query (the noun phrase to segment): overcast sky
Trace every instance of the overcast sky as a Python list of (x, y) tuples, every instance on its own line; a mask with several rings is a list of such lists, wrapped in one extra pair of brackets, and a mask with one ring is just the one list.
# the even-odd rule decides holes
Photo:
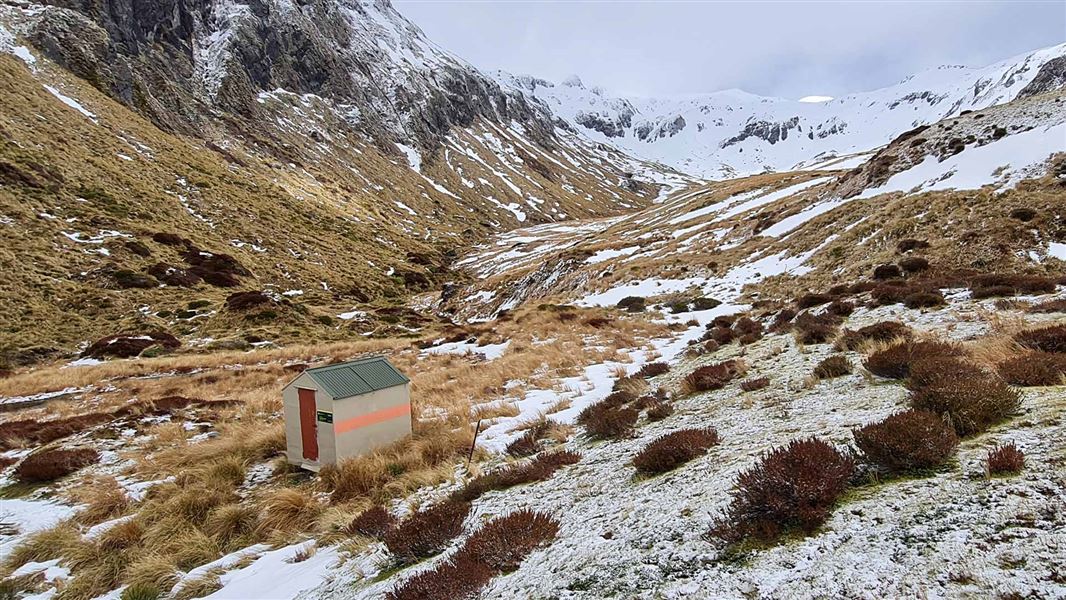
[(808, 95), (839, 95), (887, 86), (916, 71), (944, 64), (983, 66), (1037, 48), (1066, 42), (1066, 1), (1028, 2), (812, 2), (550, 1), (394, 0), (394, 5), (438, 44), (485, 70), (502, 69), (519, 74), (531, 74), (557, 81), (576, 73), (589, 85), (599, 85), (613, 93), (650, 96), (676, 95), (739, 88), (758, 94), (797, 98)]

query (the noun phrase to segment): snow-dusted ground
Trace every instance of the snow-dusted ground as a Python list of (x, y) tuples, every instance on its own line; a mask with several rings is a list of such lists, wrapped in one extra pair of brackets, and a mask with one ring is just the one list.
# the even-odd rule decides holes
[[(642, 423), (632, 439), (594, 443), (579, 435), (566, 444), (583, 454), (582, 460), (546, 481), (483, 495), (476, 503), (466, 530), (487, 519), (527, 507), (551, 513), (562, 523), (559, 536), (549, 548), (532, 553), (516, 572), (493, 580), (483, 598), (764, 598), (1001, 597), (1066, 598), (1062, 569), (1066, 562), (1066, 473), (1062, 468), (1066, 450), (1058, 441), (1066, 434), (1062, 388), (1026, 388), (1022, 415), (962, 443), (956, 461), (932, 477), (894, 480), (855, 488), (818, 533), (737, 559), (724, 557), (701, 535), (727, 504), (734, 477), (764, 451), (795, 438), (815, 435), (845, 446), (851, 441), (851, 429), (901, 410), (906, 393), (901, 385), (865, 379), (861, 372), (809, 386), (804, 382), (816, 363), (833, 352), (828, 344), (798, 349), (790, 336), (773, 335), (743, 349), (731, 345), (709, 358), (674, 360), (673, 371), (652, 381), (668, 387), (696, 365), (742, 355), (750, 366), (747, 377), (768, 376), (772, 386), (754, 393), (742, 393), (734, 386), (677, 400), (675, 414), (658, 423)], [(857, 311), (845, 325), (853, 328), (892, 318), (958, 340), (974, 339), (988, 332), (987, 306), (958, 295), (951, 307), (923, 313), (896, 306)], [(670, 473), (638, 481), (629, 462), (637, 451), (659, 435), (683, 427), (717, 427), (723, 442), (705, 455)], [(377, 598), (406, 575), (401, 573), (379, 582), (372, 581), (382, 552), (374, 546), (330, 582), (300, 597), (340, 600)], [(983, 469), (987, 450), (997, 442), (1014, 442), (1027, 454), (1028, 468), (1016, 478), (986, 479)], [(418, 495), (423, 502), (454, 489), (448, 485)], [(692, 332), (685, 331), (676, 338), (682, 345)], [(858, 354), (847, 353), (854, 364), (862, 359)], [(412, 573), (430, 566), (424, 564), (406, 570)]]

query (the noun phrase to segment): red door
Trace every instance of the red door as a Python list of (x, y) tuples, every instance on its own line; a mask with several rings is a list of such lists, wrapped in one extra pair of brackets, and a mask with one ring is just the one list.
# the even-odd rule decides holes
[(318, 455), (315, 390), (298, 388), (301, 435), (303, 451), (303, 458), (312, 461), (317, 461)]

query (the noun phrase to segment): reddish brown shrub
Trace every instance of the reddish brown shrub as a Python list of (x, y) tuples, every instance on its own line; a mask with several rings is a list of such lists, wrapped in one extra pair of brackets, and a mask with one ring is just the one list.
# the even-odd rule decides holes
[(658, 402), (648, 407), (646, 412), (648, 419), (652, 421), (659, 421), (673, 414), (674, 408), (669, 402)]
[(614, 385), (614, 391), (605, 397), (602, 402), (611, 407), (620, 407), (635, 400), (636, 396), (632, 392), (622, 389), (625, 385), (624, 381), (628, 379), (626, 376), (616, 381)]
[(580, 454), (570, 451), (557, 451), (542, 454), (527, 462), (512, 464), (494, 471), (475, 477), (451, 495), (451, 500), (463, 502), (471, 502), (489, 491), (506, 489), (514, 486), (548, 479), (561, 467), (575, 463), (580, 460)]
[(166, 285), (177, 287), (193, 287), (202, 281), (199, 276), (184, 269), (176, 267), (164, 262), (160, 262), (153, 265), (147, 269), (148, 274), (154, 277)]
[(856, 350), (864, 343), (868, 341), (885, 342), (899, 338), (910, 338), (912, 334), (911, 329), (902, 323), (894, 321), (884, 321), (854, 330), (845, 329), (841, 338), (836, 345), (837, 349)]
[(931, 246), (927, 241), (908, 238), (901, 240), (897, 243), (897, 253), (905, 253), (912, 250), (929, 248)]
[(957, 356), (941, 356), (932, 355), (920, 357), (911, 364), (905, 384), (908, 389), (915, 390), (930, 386), (948, 384), (955, 380), (962, 379), (981, 379), (989, 376), (989, 374), (976, 365), (966, 362)]
[(477, 561), (489, 566), (495, 572), (508, 573), (517, 569), (520, 564), (533, 550), (548, 545), (558, 535), (559, 523), (549, 515), (525, 509), (520, 509), (506, 516), (491, 520), (470, 536), (458, 553), (468, 555)]
[(875, 281), (860, 281), (853, 284), (849, 287), (849, 293), (853, 294), (860, 294), (870, 292), (875, 289), (878, 285)]
[(104, 358), (108, 357), (127, 358), (138, 356), (145, 350), (152, 346), (159, 346), (166, 349), (173, 349), (180, 346), (180, 341), (171, 334), (160, 331), (154, 331), (145, 333), (126, 333), (113, 335), (102, 338), (92, 344), (82, 352), (81, 357)]
[(813, 371), (813, 375), (819, 379), (828, 379), (838, 377), (852, 373), (852, 365), (845, 355), (832, 355), (820, 361)]
[(730, 381), (744, 372), (743, 364), (735, 360), (730, 360), (719, 363), (699, 367), (683, 379), (683, 386), (688, 394), (719, 389), (723, 387)]
[(531, 456), (542, 450), (542, 445), (535, 431), (531, 429), (525, 432), (521, 436), (509, 443), (506, 449), (507, 454), (517, 457), (522, 457)]
[(598, 439), (617, 438), (622, 437), (630, 433), (639, 416), (639, 412), (635, 409), (622, 406), (614, 405), (609, 401), (610, 396), (605, 400), (589, 406), (578, 415), (577, 422), (585, 427), (586, 431), (590, 437)]
[(762, 377), (747, 380), (740, 383), (739, 385), (742, 390), (746, 392), (754, 391), (768, 387), (770, 380), (768, 377)]
[(921, 291), (913, 292), (904, 297), (903, 302), (904, 306), (911, 309), (928, 308), (942, 306), (946, 304), (943, 294), (938, 290), (933, 290), (929, 291)]
[(345, 529), (345, 532), (351, 535), (360, 535), (376, 539), (380, 539), (390, 530), (396, 525), (396, 518), (382, 506), (376, 506), (364, 511), (354, 518)]
[(24, 458), (15, 469), (14, 473), (17, 480), (23, 483), (31, 483), (50, 482), (75, 472), (80, 469), (99, 461), (99, 454), (94, 450), (86, 448), (77, 449), (58, 449), (38, 451)]
[(1038, 214), (1036, 210), (1026, 207), (1020, 207), (1011, 210), (1009, 214), (1010, 218), (1026, 222), (1033, 220)]
[(710, 327), (716, 327), (731, 328), (733, 324), (737, 318), (735, 315), (719, 315), (714, 318), (710, 324)]
[(670, 368), (668, 364), (663, 362), (654, 362), (643, 365), (641, 368), (636, 374), (637, 377), (646, 378), (654, 377), (669, 372)]
[(724, 327), (717, 326), (711, 328), (704, 334), (702, 339), (706, 341), (715, 341), (719, 346), (728, 344), (736, 338), (736, 334), (732, 329)]
[(17, 458), (6, 456), (0, 456), (0, 471), (1, 471), (14, 464), (18, 462)]
[(1052, 353), (1066, 353), (1066, 323), (1019, 332), (1013, 337), (1019, 345), (1029, 349)]
[(1042, 313), (1046, 314), (1051, 313), (1066, 313), (1066, 299), (1059, 299), (1055, 300), (1049, 300), (1038, 304), (1034, 304), (1027, 307), (1027, 311), (1031, 313)]
[(915, 273), (928, 270), (930, 266), (929, 262), (927, 259), (920, 257), (908, 257), (900, 260), (898, 264), (902, 269), (908, 273)]
[(462, 532), (462, 525), (470, 510), (470, 503), (448, 500), (412, 515), (384, 534), (383, 541), (395, 560), (401, 564), (409, 564), (434, 555), (444, 550), (452, 540)]
[(882, 280), (902, 277), (902, 271), (896, 264), (883, 264), (876, 267), (873, 272), (873, 278), (876, 280)]
[(714, 428), (678, 430), (664, 435), (651, 442), (634, 457), (633, 463), (638, 472), (645, 474), (655, 474), (669, 471), (693, 459), (706, 453), (708, 449), (719, 443), (719, 436)]
[(615, 307), (623, 309), (630, 313), (643, 312), (646, 308), (646, 301), (644, 297), (630, 296), (624, 298), (617, 303)]
[(834, 299), (833, 295), (822, 293), (807, 293), (797, 298), (795, 302), (798, 309), (800, 310), (822, 305), (832, 302)]
[(590, 317), (584, 321), (586, 325), (598, 329), (602, 328), (612, 323), (614, 321), (607, 317)]
[(1000, 445), (990, 451), (987, 458), (987, 467), (989, 475), (1002, 475), (1019, 473), (1024, 469), (1025, 463), (1024, 453), (1013, 443), (1004, 445)]
[(1066, 354), (1034, 351), (1007, 360), (999, 364), (997, 369), (1000, 376), (1009, 383), (1020, 386), (1053, 386), (1062, 384), (1066, 375)]
[(854, 462), (852, 458), (840, 452), (830, 444), (816, 438), (802, 440), (794, 440), (786, 446), (773, 449), (762, 457), (758, 463), (738, 476), (732, 501), (724, 514), (710, 531), (711, 535), (729, 542), (736, 542), (750, 538), (765, 542), (773, 541), (786, 531), (797, 530), (810, 534), (827, 519), (833, 506), (846, 488), (854, 470)]
[(471, 600), (477, 597), (481, 589), (487, 585), (495, 574), (492, 568), (466, 554), (459, 553), (434, 568), (409, 578), (388, 592), (385, 597), (388, 600)]
[(175, 246), (184, 245), (187, 241), (182, 237), (173, 233), (161, 232), (157, 232), (152, 235), (152, 240), (158, 243), (166, 245)]
[(871, 292), (871, 298), (873, 306), (886, 306), (901, 303), (909, 295), (916, 292), (902, 281), (891, 281), (876, 286)]
[(888, 417), (882, 421), (852, 430), (857, 445), (867, 460), (891, 473), (898, 473), (940, 466), (953, 454), (959, 442), (955, 431), (937, 415), (927, 411), (909, 410)]
[(981, 287), (972, 289), (971, 294), (971, 298), (977, 300), (991, 298), (1010, 296), (1016, 295), (1016, 291), (1013, 287), (1005, 285), (993, 285), (995, 286)]
[(904, 379), (909, 375), (911, 364), (924, 358), (933, 357), (960, 356), (964, 351), (958, 345), (934, 341), (902, 341), (869, 355), (864, 365), (867, 370), (876, 375), (887, 378), (896, 379)]
[(855, 309), (855, 305), (851, 302), (836, 300), (829, 304), (826, 308), (826, 313), (843, 317), (851, 316)]
[(994, 375), (986, 375), (982, 377), (943, 379), (911, 391), (908, 404), (914, 409), (931, 411), (948, 419), (958, 435), (963, 437), (984, 431), (994, 424), (1006, 419), (1019, 408), (1021, 400), (1019, 392)]
[(274, 300), (265, 294), (259, 291), (246, 291), (234, 293), (228, 296), (225, 301), (225, 307), (230, 310), (239, 311), (249, 310), (261, 306), (274, 304)]
[(1053, 293), (1056, 288), (1055, 280), (1049, 277), (1029, 275), (1001, 274), (987, 274), (975, 277), (971, 280), (970, 287), (974, 298), (989, 297), (1003, 295), (1032, 294)]
[(791, 326), (791, 321), (797, 315), (796, 311), (789, 308), (785, 308), (776, 314), (769, 329), (776, 332), (787, 331)]
[(797, 339), (802, 343), (808, 345), (826, 343), (836, 334), (837, 328), (841, 322), (841, 318), (837, 315), (826, 313), (819, 315), (814, 315), (808, 312), (800, 315), (795, 319), (794, 328)]

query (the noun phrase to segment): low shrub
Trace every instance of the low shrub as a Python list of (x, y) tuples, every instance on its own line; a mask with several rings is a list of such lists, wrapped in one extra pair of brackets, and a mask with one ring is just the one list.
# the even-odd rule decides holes
[(770, 326), (770, 331), (780, 332), (787, 331), (791, 326), (791, 322), (796, 316), (796, 311), (790, 308), (783, 308), (775, 316)]
[(958, 444), (958, 438), (953, 428), (948, 425), (937, 415), (927, 411), (909, 410), (892, 415), (881, 421), (852, 431), (856, 444), (868, 461), (891, 473), (898, 473), (935, 467), (944, 463), (954, 452)]
[(664, 435), (651, 442), (634, 457), (633, 463), (638, 472), (645, 474), (655, 474), (669, 471), (693, 459), (706, 453), (708, 449), (719, 443), (719, 438), (715, 429), (711, 428), (678, 430)]
[(700, 297), (693, 300), (693, 309), (696, 311), (702, 311), (714, 309), (721, 304), (721, 301), (710, 297)]
[(1007, 360), (998, 365), (997, 370), (1000, 376), (1009, 383), (1019, 386), (1053, 386), (1063, 384), (1066, 373), (1066, 354), (1037, 351), (1032, 351)]
[(926, 410), (947, 418), (959, 436), (964, 437), (984, 431), (994, 424), (1006, 419), (1019, 408), (1021, 400), (1019, 392), (994, 375), (986, 375), (982, 377), (943, 379), (911, 391), (908, 401), (911, 407), (918, 410)]
[(1066, 323), (1040, 328), (1023, 331), (1015, 334), (1014, 339), (1019, 345), (1028, 349), (1052, 353), (1066, 353)]
[(652, 421), (660, 421), (674, 413), (674, 407), (668, 402), (661, 402), (663, 401), (650, 405), (646, 412), (648, 419)]
[(1038, 214), (1036, 210), (1026, 207), (1021, 207), (1010, 210), (1009, 217), (1023, 222), (1028, 222), (1034, 219)]
[(892, 279), (902, 277), (902, 270), (896, 264), (883, 264), (876, 267), (873, 272), (873, 278), (876, 280), (881, 280)]
[(852, 365), (846, 356), (838, 354), (827, 357), (818, 363), (813, 371), (813, 375), (820, 380), (828, 379), (838, 377), (852, 373)]
[(685, 392), (689, 394), (720, 389), (733, 379), (744, 373), (746, 369), (742, 361), (728, 360), (723, 362), (699, 367), (684, 378), (682, 385)]
[(731, 328), (737, 319), (736, 315), (719, 315), (714, 318), (708, 327), (718, 327)]
[(858, 350), (863, 343), (870, 342), (887, 342), (899, 338), (911, 338), (912, 330), (901, 322), (891, 321), (883, 321), (853, 331), (846, 328), (835, 346), (839, 350)]
[(663, 362), (654, 362), (643, 365), (641, 368), (636, 374), (637, 377), (646, 378), (654, 377), (669, 372), (670, 368), (668, 364)]
[(49, 482), (71, 474), (82, 468), (98, 462), (100, 458), (99, 453), (94, 450), (86, 448), (77, 449), (56, 449), (39, 451), (31, 454), (21, 461), (15, 469), (14, 474), (18, 481), (24, 483), (36, 483)]
[(932, 357), (961, 356), (964, 352), (961, 347), (954, 344), (936, 341), (902, 341), (868, 355), (864, 364), (865, 368), (872, 373), (879, 376), (892, 379), (904, 379), (909, 375), (911, 364), (924, 358)]
[(491, 472), (483, 474), (469, 481), (450, 496), (453, 501), (464, 502), (471, 502), (489, 491), (508, 489), (517, 485), (547, 480), (559, 469), (567, 465), (574, 464), (580, 460), (580, 454), (572, 451), (556, 451), (542, 454), (527, 462), (512, 464)]
[(871, 290), (871, 298), (873, 306), (887, 306), (900, 303), (909, 295), (918, 291), (911, 288), (902, 281), (892, 281), (880, 284)]
[(929, 248), (931, 246), (927, 241), (910, 238), (901, 240), (897, 244), (897, 253), (905, 253), (912, 250)]
[(775, 448), (766, 454), (751, 468), (738, 474), (734, 495), (725, 513), (711, 529), (710, 535), (729, 542), (752, 539), (762, 542), (771, 542), (787, 531), (796, 530), (809, 534), (822, 524), (828, 517), (832, 508), (845, 490), (854, 471), (854, 460), (830, 444), (816, 438), (794, 440), (784, 447)]
[(718, 344), (719, 346), (729, 344), (737, 338), (736, 334), (731, 328), (719, 326), (716, 326), (709, 329), (704, 334), (702, 339), (705, 341), (712, 341)]
[(839, 316), (827, 313), (815, 315), (808, 312), (800, 315), (794, 321), (794, 332), (798, 341), (803, 344), (809, 345), (825, 343), (835, 336), (838, 326), (842, 321)]
[(988, 377), (988, 373), (979, 367), (963, 360), (958, 356), (948, 356), (928, 355), (916, 360), (910, 365), (905, 386), (911, 390), (916, 390), (931, 386), (950, 384), (953, 380), (966, 379), (979, 379)]
[(929, 308), (941, 306), (947, 304), (943, 295), (939, 290), (931, 290), (927, 291), (918, 291), (910, 293), (903, 298), (903, 302), (904, 306), (910, 309)]
[(739, 385), (742, 390), (746, 392), (751, 392), (768, 387), (770, 380), (768, 377), (762, 377), (758, 378), (755, 378), (743, 381)]
[(452, 540), (461, 534), (463, 522), (469, 513), (470, 503), (447, 500), (412, 515), (384, 534), (383, 541), (387, 548), (399, 564), (409, 564), (434, 555), (444, 550)]
[(622, 299), (616, 305), (617, 308), (623, 309), (631, 313), (643, 312), (646, 308), (646, 301), (644, 297), (630, 296)]
[(477, 561), (487, 565), (494, 571), (500, 573), (508, 573), (516, 570), (524, 558), (534, 550), (547, 545), (556, 538), (560, 523), (549, 515), (522, 508), (508, 515), (490, 521), (472, 534), (459, 551), (460, 554), (467, 554)]
[(989, 451), (987, 459), (987, 468), (989, 475), (1004, 475), (1020, 473), (1024, 469), (1025, 463), (1024, 453), (1013, 443), (1004, 445), (1000, 445)]
[(639, 416), (639, 411), (623, 406), (612, 401), (611, 397), (620, 392), (616, 392), (602, 401), (587, 407), (577, 416), (577, 422), (584, 427), (590, 437), (597, 439), (619, 438), (629, 434), (632, 430)]
[(908, 273), (915, 273), (924, 271), (929, 269), (930, 265), (929, 261), (927, 259), (920, 257), (907, 257), (899, 260), (899, 267)]
[(855, 307), (854, 303), (839, 300), (835, 300), (826, 307), (825, 312), (828, 314), (835, 315), (841, 317), (847, 317), (854, 313)]
[(396, 518), (382, 506), (375, 506), (364, 511), (355, 517), (345, 528), (345, 532), (351, 535), (360, 535), (376, 539), (380, 539), (396, 525)]
[(1027, 307), (1027, 312), (1037, 314), (1066, 313), (1066, 298), (1062, 299), (1050, 300), (1037, 304), (1033, 304)]
[(1049, 277), (1030, 275), (1002, 274), (987, 274), (974, 277), (969, 284), (973, 298), (982, 298), (1023, 294), (1034, 294), (1053, 293), (1056, 288), (1055, 280)]
[(823, 293), (807, 293), (797, 298), (795, 302), (798, 309), (800, 310), (814, 307), (830, 303), (835, 299), (832, 295)]
[(447, 600), (476, 598), (481, 589), (487, 585), (495, 574), (489, 566), (468, 555), (460, 553), (450, 558), (434, 568), (417, 574), (407, 579), (384, 595), (387, 600)]

